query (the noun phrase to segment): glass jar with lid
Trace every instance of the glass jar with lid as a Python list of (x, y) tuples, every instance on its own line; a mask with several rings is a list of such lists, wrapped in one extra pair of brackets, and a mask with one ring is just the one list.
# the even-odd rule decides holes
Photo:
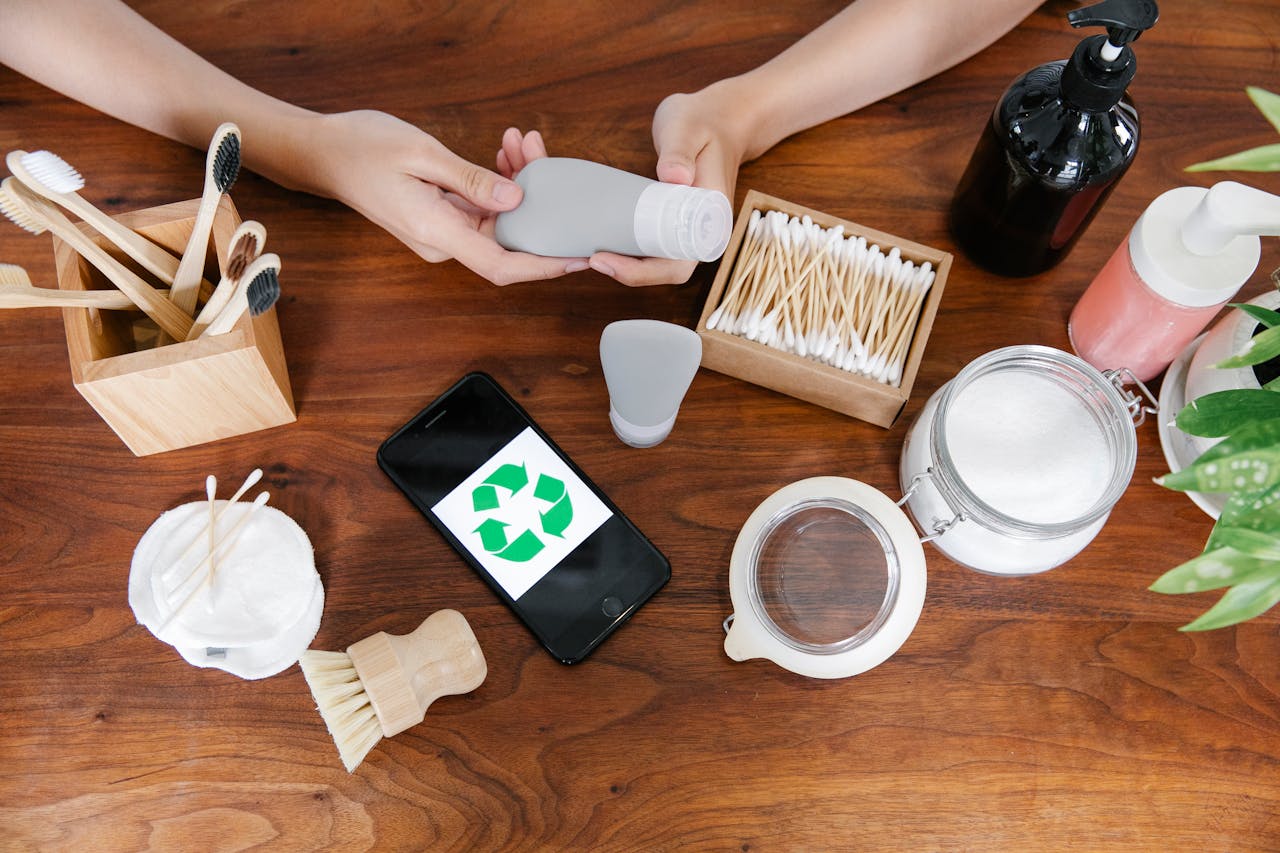
[(996, 575), (1024, 575), (1046, 571), (1071, 559), (1094, 539), (1130, 482), (1136, 459), (1135, 427), (1149, 411), (1142, 398), (1123, 389), (1124, 371), (1101, 372), (1077, 357), (1049, 347), (1026, 345), (998, 349), (974, 360), (930, 398), (910, 428), (901, 455), (900, 478), (906, 504), (929, 541), (951, 559), (976, 570)]

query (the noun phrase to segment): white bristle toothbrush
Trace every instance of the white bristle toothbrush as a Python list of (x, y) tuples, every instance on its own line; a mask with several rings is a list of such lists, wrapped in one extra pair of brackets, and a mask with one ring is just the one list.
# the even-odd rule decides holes
[(241, 137), (239, 129), (235, 124), (228, 122), (219, 126), (213, 135), (207, 155), (204, 187), (191, 236), (185, 248), (170, 290), (170, 299), (186, 314), (193, 315), (197, 300), (199, 284), (204, 266), (215, 213), (222, 197), (237, 179), (241, 164)]
[(266, 239), (266, 228), (254, 220), (245, 220), (233, 233), (230, 240), (225, 273), (196, 318), (186, 339), (191, 340), (199, 337), (229, 303), (249, 265), (261, 255)]
[(14, 178), (10, 177), (0, 182), (0, 212), (16, 224), (33, 233), (53, 232), (99, 270), (168, 334), (179, 340), (184, 338), (191, 325), (191, 319), (161, 294), (111, 256), (65, 217), (56, 207), (33, 193)]
[(280, 258), (273, 253), (265, 253), (249, 264), (242, 275), (229, 302), (204, 331), (201, 337), (228, 333), (246, 311), (255, 317), (270, 309), (281, 295), (278, 276), (281, 265)]
[(67, 291), (33, 286), (25, 269), (16, 265), (0, 263), (0, 308), (66, 307), (96, 308), (121, 310), (136, 309), (136, 305), (124, 294), (118, 291)]
[(15, 150), (6, 155), (6, 164), (14, 176), (33, 192), (75, 214), (163, 283), (171, 285), (179, 266), (179, 259), (163, 248), (124, 226), (79, 195), (78, 191), (84, 188), (85, 180), (77, 170), (56, 154), (45, 150), (30, 152)]

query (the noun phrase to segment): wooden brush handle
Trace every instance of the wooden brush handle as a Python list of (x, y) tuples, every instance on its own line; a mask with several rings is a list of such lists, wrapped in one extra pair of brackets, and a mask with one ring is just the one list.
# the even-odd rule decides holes
[(169, 297), (183, 312), (194, 316), (201, 283), (201, 272), (204, 267), (211, 232), (217, 208), (223, 194), (207, 186), (202, 197), (191, 235), (172, 281)]
[(487, 666), (481, 649), (466, 619), (457, 611), (446, 609), (432, 614), (412, 633), (400, 637), (380, 632), (349, 647), (347, 651), (381, 725), (384, 736), (390, 737), (415, 725), (424, 719), (427, 707), (439, 697), (469, 692), (479, 686), (487, 676)]
[(0, 285), (0, 308), (65, 307), (77, 307), (122, 310), (138, 308), (127, 295), (117, 291), (66, 291), (16, 285)]
[(160, 326), (162, 330), (177, 340), (184, 340), (192, 322), (192, 318), (184, 313), (164, 296), (111, 256), (65, 217), (55, 206), (26, 189), (25, 185), (20, 184), (12, 190), (22, 194), (21, 199), (31, 211), (40, 216), (48, 228), (98, 269), (121, 291)]

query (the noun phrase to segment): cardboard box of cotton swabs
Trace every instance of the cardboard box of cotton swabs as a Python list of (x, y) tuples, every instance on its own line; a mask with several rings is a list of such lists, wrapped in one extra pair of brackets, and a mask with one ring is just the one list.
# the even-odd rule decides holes
[[(910, 395), (952, 263), (950, 254), (752, 190), (747, 195), (698, 323), (706, 367), (886, 428), (894, 425)], [(806, 217), (813, 224), (804, 229), (800, 221)], [(765, 225), (771, 210), (775, 218)], [(790, 228), (774, 227), (785, 221)]]
[[(139, 312), (63, 308), (63, 312), (73, 383), (81, 394), (133, 452), (140, 456), (191, 446), (288, 423), (297, 420), (275, 309), (253, 316), (246, 310), (229, 332), (143, 349), (138, 345)], [(180, 257), (193, 229), (200, 201), (196, 199), (119, 215), (116, 220)], [(111, 290), (111, 283), (67, 243), (55, 236), (53, 242), (60, 290)], [(230, 240), (241, 220), (229, 196), (223, 196), (214, 218), (210, 253), (206, 263), (205, 278), (216, 283), (227, 264)], [(125, 256), (85, 225), (80, 229), (123, 263)]]

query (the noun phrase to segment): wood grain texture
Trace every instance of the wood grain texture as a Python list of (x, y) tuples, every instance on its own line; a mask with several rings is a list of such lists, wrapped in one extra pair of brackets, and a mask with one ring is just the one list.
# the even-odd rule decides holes
[[(1276, 139), (1242, 89), (1280, 80), (1280, 11), (1273, 0), (1165, 0), (1160, 23), (1137, 44), (1144, 140), (1134, 165), (1074, 252), (1055, 270), (1020, 282), (986, 276), (955, 251), (944, 208), (994, 100), (1016, 73), (1072, 50), (1064, 0), (1054, 0), (978, 58), (883, 102), (787, 140), (742, 170), (736, 203), (752, 188), (957, 254), (906, 415), (889, 431), (705, 370), (696, 376), (671, 438), (653, 450), (626, 449), (611, 433), (596, 346), (608, 322), (641, 316), (694, 325), (716, 269), (703, 265), (686, 286), (630, 290), (592, 273), (496, 289), (453, 263), (429, 265), (345, 207), (241, 175), (232, 195), (241, 215), (264, 222), (287, 269), (278, 313), (299, 420), (288, 426), (152, 457), (135, 458), (73, 389), (62, 325), (47, 312), (0, 312), (0, 849), (23, 850), (747, 850), (1280, 849), (1280, 613), (1200, 636), (1176, 631), (1214, 598), (1158, 596), (1145, 588), (1163, 571), (1197, 553), (1211, 524), (1187, 499), (1151, 483), (1165, 468), (1153, 423), (1140, 429), (1138, 470), (1104, 531), (1074, 562), (1036, 578), (990, 578), (962, 568), (926, 545), (930, 582), (921, 623), (897, 655), (864, 675), (831, 683), (802, 679), (763, 661), (734, 664), (721, 651), (732, 541), (753, 507), (780, 486), (812, 475), (850, 475), (897, 495), (897, 461), (908, 424), (928, 396), (974, 356), (1016, 342), (1068, 347), (1064, 323), (1075, 300), (1153, 196), (1178, 184), (1208, 185), (1224, 175), (1184, 175), (1183, 166)], [(651, 114), (661, 97), (761, 63), (837, 10), (840, 2), (520, 2), (324, 4), (136, 1), (140, 11), (212, 61), (270, 93), (320, 110), (379, 107), (422, 125), (467, 158), (490, 164), (505, 126), (541, 127), (553, 151), (652, 174)], [(258, 465), (275, 504), (310, 534), (327, 595), (317, 648), (340, 649), (379, 630), (403, 634), (439, 608), (457, 608), (472, 624), (490, 668), (479, 690), (434, 702), (423, 723), (378, 745), (354, 775), (346, 775), (297, 667), (259, 683), (189, 666), (134, 622), (125, 597), (131, 551), (160, 511), (200, 496), (206, 473), (232, 483)], [(373, 454), (382, 440), (466, 370), (491, 372), (672, 560), (673, 581), (582, 665), (556, 664), (377, 470)], [(112, 214), (198, 196), (205, 156), (104, 117), (0, 68), (0, 149), (55, 150), (86, 175), (85, 197)], [(56, 280), (49, 240), (2, 230), (0, 256), (48, 287)], [(1280, 244), (1266, 240), (1262, 270), (1280, 265)], [(1257, 175), (1246, 181), (1280, 193), (1280, 175)], [(1241, 295), (1267, 286), (1260, 272)]]

